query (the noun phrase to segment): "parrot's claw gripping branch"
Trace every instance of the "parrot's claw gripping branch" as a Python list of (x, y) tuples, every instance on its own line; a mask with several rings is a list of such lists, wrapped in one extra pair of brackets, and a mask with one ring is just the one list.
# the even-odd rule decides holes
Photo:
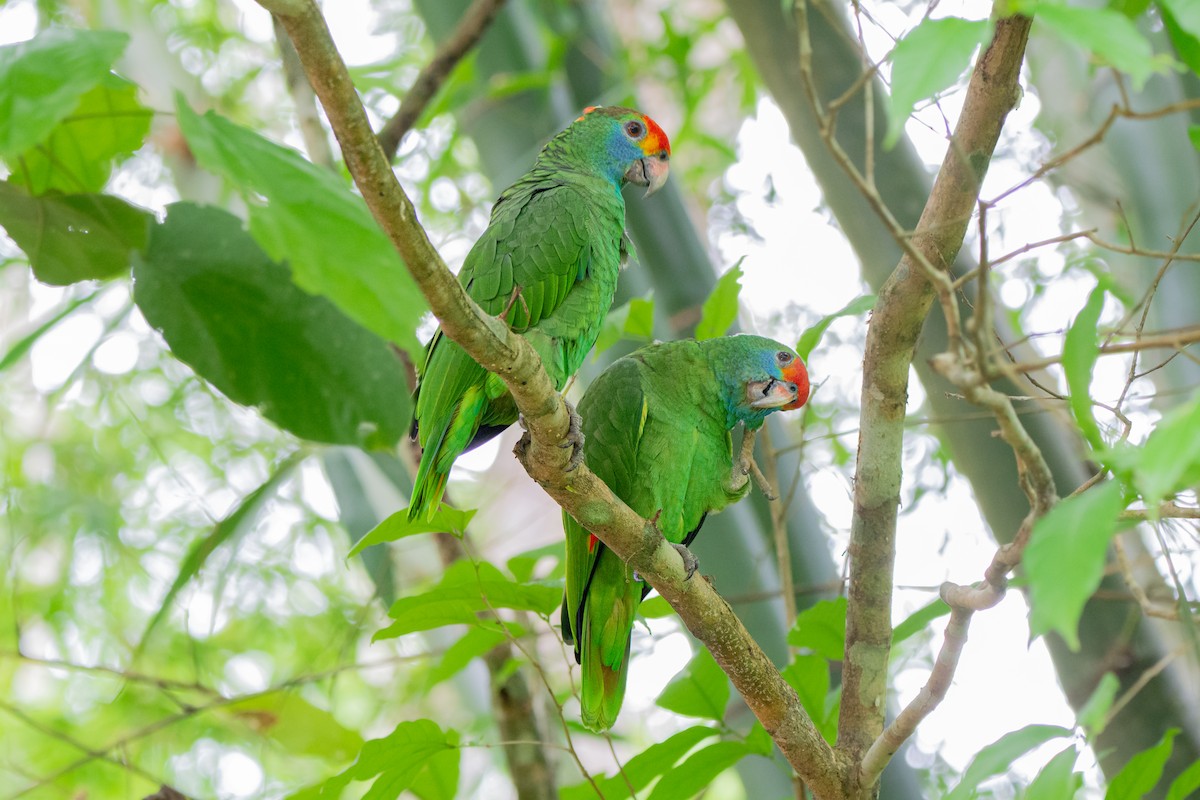
[(726, 603), (706, 581), (687, 581), (678, 556), (655, 527), (630, 509), (583, 462), (568, 473), (572, 456), (561, 446), (570, 439), (571, 414), (529, 342), (473, 303), (431, 244), (372, 129), (346, 67), (337, 50), (321, 12), (313, 0), (260, 0), (260, 4), (279, 17), (294, 45), (343, 152), (347, 167), (376, 221), (387, 234), (441, 324), (443, 332), (486, 369), (503, 379), (524, 418), (530, 441), (518, 450), (523, 466), (551, 497), (643, 576), (676, 609), (685, 625), (706, 645), (795, 770), (817, 797), (841, 797), (849, 766), (839, 759), (804, 710), (797, 696)]
[(698, 559), (685, 544), (677, 543), (671, 545), (679, 554), (683, 561), (686, 576), (684, 581), (690, 581), (697, 571), (699, 567), (699, 563)]
[(756, 463), (753, 453), (757, 431), (750, 429), (745, 429), (738, 454), (734, 461), (730, 477), (730, 487), (732, 491), (740, 491), (747, 481), (747, 476), (751, 477), (767, 500), (774, 501), (777, 497), (772, 486)]

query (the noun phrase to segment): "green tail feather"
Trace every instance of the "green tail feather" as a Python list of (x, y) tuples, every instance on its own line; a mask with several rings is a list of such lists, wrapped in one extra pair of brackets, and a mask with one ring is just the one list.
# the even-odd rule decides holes
[(422, 453), (407, 513), (408, 520), (432, 519), (443, 498), (450, 470), (455, 460), (469, 445), (477, 432), (487, 400), (482, 387), (476, 386), (468, 390), (450, 416), (445, 420), (440, 429), (426, 440), (427, 444)]
[(585, 647), (582, 668), (581, 703), (581, 720), (586, 727), (598, 733), (610, 729), (616, 720), (623, 702), (625, 692), (631, 640), (627, 637), (624, 654), (614, 669), (602, 663), (598, 647)]

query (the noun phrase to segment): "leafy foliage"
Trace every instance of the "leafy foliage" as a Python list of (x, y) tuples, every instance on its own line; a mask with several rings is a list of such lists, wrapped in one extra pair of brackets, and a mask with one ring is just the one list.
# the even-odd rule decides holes
[(698, 341), (724, 335), (736, 321), (738, 312), (738, 299), (741, 287), (740, 282), (743, 274), (739, 263), (721, 275), (715, 287), (703, 305), (701, 319), (696, 328), (695, 337)]

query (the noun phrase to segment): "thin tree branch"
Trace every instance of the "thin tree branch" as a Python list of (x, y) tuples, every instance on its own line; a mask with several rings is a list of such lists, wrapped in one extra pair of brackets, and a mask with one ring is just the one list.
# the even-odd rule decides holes
[(379, 142), (389, 160), (395, 158), (400, 143), (405, 135), (416, 123), (425, 109), (458, 63), (480, 39), (507, 0), (476, 0), (465, 13), (454, 32), (438, 49), (433, 57), (421, 70), (412, 86), (405, 95), (397, 112), (384, 126), (379, 133)]
[(281, 16), (341, 146), (347, 166), (374, 217), (391, 240), (442, 325), (442, 330), (483, 366), (503, 380), (526, 421), (530, 443), (518, 453), (524, 467), (550, 496), (642, 575), (674, 607), (687, 627), (707, 646), (780, 749), (818, 797), (840, 798), (842, 770), (832, 751), (804, 711), (794, 690), (787, 684), (726, 603), (705, 580), (686, 580), (681, 558), (653, 525), (635, 513), (584, 465), (568, 473), (568, 412), (530, 344), (500, 321), (485, 314), (465, 293), (430, 243), (374, 134), (321, 14), (312, 0), (259, 0), (262, 5)]
[(272, 16), (273, 29), (280, 53), (286, 90), (292, 100), (295, 110), (297, 125), (310, 160), (319, 166), (330, 167), (334, 164), (333, 154), (325, 129), (321, 122), (314, 93), (304, 73), (297, 54), (278, 17)]

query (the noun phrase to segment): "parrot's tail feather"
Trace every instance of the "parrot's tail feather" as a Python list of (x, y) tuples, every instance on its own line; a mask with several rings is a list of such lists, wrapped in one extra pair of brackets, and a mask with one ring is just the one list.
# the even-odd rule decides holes
[(615, 668), (603, 664), (597, 648), (585, 648), (581, 686), (581, 719), (584, 725), (594, 732), (602, 732), (610, 729), (616, 720), (623, 702), (628, 671), (629, 653), (629, 640), (627, 640), (624, 657)]
[(451, 468), (456, 458), (463, 453), (473, 438), (479, 426), (480, 418), (487, 401), (481, 387), (476, 386), (467, 391), (452, 413), (438, 429), (433, 430), (422, 453), (408, 510), (408, 520), (415, 520), (419, 518), (432, 519), (442, 500)]

